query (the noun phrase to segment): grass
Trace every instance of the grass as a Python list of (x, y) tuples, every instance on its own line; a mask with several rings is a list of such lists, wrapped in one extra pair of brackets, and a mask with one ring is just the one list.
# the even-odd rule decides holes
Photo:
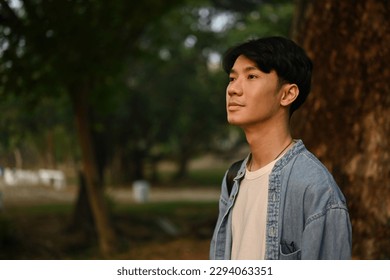
[(188, 176), (191, 181), (195, 184), (197, 185), (208, 186), (220, 186), (221, 182), (225, 172), (226, 172), (226, 169), (215, 169), (205, 170), (201, 169), (203, 170), (192, 170), (190, 171)]
[(189, 170), (185, 178), (178, 179), (174, 176), (176, 175), (174, 171), (165, 171), (164, 173), (160, 173), (158, 177), (159, 183), (163, 185), (176, 186), (180, 186), (184, 185), (188, 186), (209, 187), (220, 187), (223, 177), (227, 169), (221, 168), (214, 168), (212, 169), (195, 169)]
[[(108, 206), (110, 210), (112, 224), (117, 234), (117, 240), (120, 250), (111, 258), (116, 259), (202, 259), (207, 258), (208, 247), (218, 214), (218, 202), (188, 202), (180, 201), (158, 202), (150, 202), (143, 204), (114, 202), (111, 198), (107, 198)], [(70, 227), (74, 212), (74, 204), (59, 202), (34, 205), (24, 205), (20, 202), (9, 207), (4, 212), (0, 212), (0, 259), (97, 259), (101, 258), (95, 233), (81, 231), (78, 227)], [(188, 178), (173, 184), (168, 178), (174, 174), (160, 174), (167, 180), (166, 185), (173, 188), (190, 187), (215, 187), (219, 189), (225, 170), (221, 168), (190, 170)], [(164, 183), (160, 186), (164, 189)]]
[[(118, 237), (118, 244), (121, 249), (112, 259), (162, 258), (160, 259), (202, 258), (206, 256), (207, 247), (215, 224), (218, 208), (217, 202), (174, 202), (160, 202), (140, 204), (115, 204), (111, 205), (112, 222)], [(45, 204), (25, 207), (19, 206), (7, 209), (7, 212), (0, 215), (0, 259), (100, 259), (96, 238), (92, 235), (68, 229), (73, 211), (73, 204)]]

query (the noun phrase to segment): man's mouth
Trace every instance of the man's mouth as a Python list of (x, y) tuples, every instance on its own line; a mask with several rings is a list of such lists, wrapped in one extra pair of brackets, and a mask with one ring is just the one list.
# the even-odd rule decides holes
[(243, 104), (238, 102), (232, 101), (233, 102), (229, 102), (228, 105), (228, 109), (231, 110), (237, 109), (244, 106)]

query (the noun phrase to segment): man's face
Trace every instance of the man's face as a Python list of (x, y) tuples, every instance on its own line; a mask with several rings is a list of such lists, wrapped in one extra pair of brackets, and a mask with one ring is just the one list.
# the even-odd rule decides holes
[(278, 77), (275, 71), (268, 73), (264, 73), (257, 67), (256, 63), (241, 54), (236, 60), (231, 70), (229, 77), (229, 83), (226, 90), (226, 100), (227, 118), (229, 123), (245, 128), (257, 125), (271, 121), (280, 111), (281, 88), (278, 82)]

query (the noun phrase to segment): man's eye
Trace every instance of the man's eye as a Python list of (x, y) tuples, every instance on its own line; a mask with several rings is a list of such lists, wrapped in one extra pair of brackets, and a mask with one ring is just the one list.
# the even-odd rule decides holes
[(248, 79), (251, 79), (249, 80), (257, 78), (257, 76), (252, 74), (250, 74), (249, 76), (248, 74)]
[(235, 80), (235, 78), (233, 77), (229, 77), (229, 81), (231, 82)]

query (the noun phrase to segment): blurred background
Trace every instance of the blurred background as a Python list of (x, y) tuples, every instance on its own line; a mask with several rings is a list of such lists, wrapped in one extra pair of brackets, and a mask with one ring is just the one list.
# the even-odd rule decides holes
[(293, 136), (303, 139), (307, 147), (325, 163), (346, 195), (353, 227), (353, 259), (390, 259), (390, 253), (390, 112), (389, 63), (390, 59), (390, 3), (386, 0), (335, 1), (271, 0), (174, 0), (170, 1), (154, 0), (137, 1), (111, 0), (0, 0), (0, 259), (207, 259), (210, 241), (218, 213), (218, 200), (222, 176), (231, 163), (246, 156), (248, 152), (243, 135), (239, 129), (227, 125), (225, 110), (225, 88), (228, 78), (221, 68), (221, 56), (227, 48), (251, 38), (273, 35), (282, 35), (293, 39), (305, 48), (314, 63), (312, 94), (292, 120)]

